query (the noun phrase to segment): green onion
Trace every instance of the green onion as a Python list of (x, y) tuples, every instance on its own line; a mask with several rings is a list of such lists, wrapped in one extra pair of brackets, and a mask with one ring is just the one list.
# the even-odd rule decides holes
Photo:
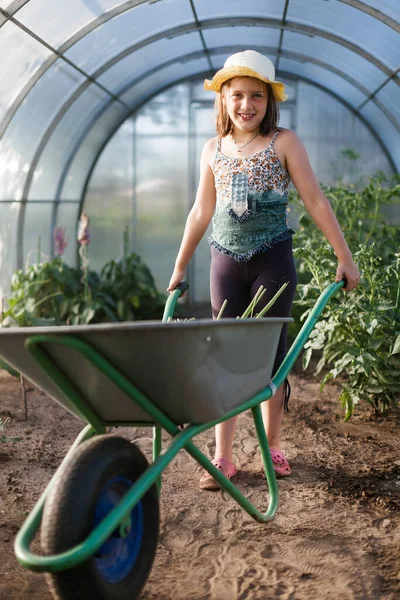
[(257, 291), (254, 297), (245, 311), (241, 317), (237, 317), (242, 319), (247, 318), (250, 313), (251, 313), (251, 318), (253, 315), (253, 311), (256, 305), (262, 297), (266, 292), (266, 289), (261, 285), (259, 289)]
[(286, 282), (286, 283), (282, 285), (280, 289), (278, 291), (270, 301), (264, 308), (261, 312), (256, 315), (256, 318), (260, 318), (264, 316), (267, 311), (271, 308), (278, 298), (286, 288), (288, 286), (288, 282)]
[[(261, 285), (257, 291), (254, 297), (240, 318), (238, 315), (237, 319), (253, 318), (253, 313), (256, 306), (265, 294), (267, 290)], [(285, 282), (278, 291), (264, 308), (260, 312), (256, 314), (254, 318), (262, 318), (273, 305), (286, 288), (289, 282)], [(225, 299), (215, 320), (220, 320), (222, 316), (227, 304), (227, 300)], [(168, 317), (168, 322), (176, 322), (183, 321), (194, 320), (194, 318), (186, 319), (173, 319), (172, 317)]]
[(216, 319), (217, 320), (221, 319), (223, 312), (227, 304), (227, 300), (225, 299), (223, 303)]

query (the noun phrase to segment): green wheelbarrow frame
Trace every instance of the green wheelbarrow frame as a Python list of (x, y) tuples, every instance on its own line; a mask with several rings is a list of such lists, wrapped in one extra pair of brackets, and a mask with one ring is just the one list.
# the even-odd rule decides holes
[[(101, 371), (154, 420), (153, 433), (153, 462), (125, 495), (119, 505), (114, 508), (79, 545), (57, 555), (43, 556), (32, 554), (30, 546), (40, 526), (45, 502), (54, 480), (54, 476), (23, 525), (15, 540), (15, 554), (20, 564), (33, 571), (57, 572), (72, 568), (93, 556), (116, 528), (120, 528), (121, 534), (130, 523), (130, 512), (154, 483), (161, 489), (161, 474), (181, 449), (185, 449), (253, 519), (261, 523), (269, 522), (275, 516), (278, 506), (278, 489), (267, 439), (262, 421), (260, 403), (270, 399), (285, 380), (330, 298), (345, 284), (341, 281), (329, 285), (321, 294), (271, 382), (265, 388), (238, 407), (217, 420), (199, 425), (190, 425), (182, 430), (101, 355), (87, 343), (72, 336), (31, 335), (24, 345), (42, 369), (63, 394), (74, 406), (79, 415), (88, 424), (79, 434), (58, 468), (57, 473), (63, 466), (80, 443), (96, 435), (105, 433), (108, 426), (143, 426), (145, 423), (134, 423), (102, 422), (79, 392), (41, 347), (43, 343), (50, 342), (72, 347), (80, 353), (97, 369)], [(251, 408), (261, 452), (269, 494), (268, 508), (265, 512), (259, 511), (220, 471), (192, 441), (195, 436)], [(172, 317), (176, 303), (182, 292), (178, 288), (169, 295), (164, 311), (163, 323)], [(165, 450), (161, 446), (161, 432), (163, 428), (173, 439)]]

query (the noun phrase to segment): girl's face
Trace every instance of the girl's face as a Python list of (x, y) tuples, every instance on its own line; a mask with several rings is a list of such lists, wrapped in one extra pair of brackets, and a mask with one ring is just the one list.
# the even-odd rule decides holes
[(223, 90), (223, 101), (225, 105), (229, 116), (233, 124), (235, 130), (246, 132), (252, 132), (259, 128), (266, 113), (268, 98), (266, 85), (258, 79), (249, 77), (235, 77), (230, 80)]

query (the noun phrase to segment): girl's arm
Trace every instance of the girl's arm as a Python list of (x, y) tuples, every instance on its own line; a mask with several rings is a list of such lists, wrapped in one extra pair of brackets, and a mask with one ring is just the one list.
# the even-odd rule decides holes
[(332, 247), (338, 259), (338, 265), (336, 273), (336, 281), (340, 281), (345, 275), (347, 282), (346, 291), (350, 291), (358, 285), (360, 279), (360, 275), (354, 261), (339, 224), (328, 200), (323, 193), (315, 177), (305, 148), (295, 133), (291, 131), (285, 130), (279, 145), (280, 152), (285, 156), (286, 167), (297, 190), (307, 210)]
[(181, 244), (175, 264), (175, 266), (167, 291), (172, 291), (184, 278), (187, 266), (195, 250), (205, 233), (213, 215), (216, 202), (216, 194), (213, 174), (210, 165), (213, 156), (215, 152), (215, 138), (207, 142), (204, 147), (201, 158), (200, 167), (200, 178), (195, 201), (188, 216)]

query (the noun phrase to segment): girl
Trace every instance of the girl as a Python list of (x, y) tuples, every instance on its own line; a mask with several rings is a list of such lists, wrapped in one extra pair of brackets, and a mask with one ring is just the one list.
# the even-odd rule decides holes
[[(205, 80), (204, 89), (216, 91), (217, 137), (206, 142), (202, 153), (199, 185), (195, 201), (188, 217), (182, 241), (168, 289), (173, 290), (184, 278), (187, 265), (213, 217), (213, 232), (210, 239), (211, 249), (210, 291), (213, 317), (217, 315), (225, 298), (228, 302), (223, 317), (236, 317), (242, 314), (261, 285), (268, 290), (262, 300), (266, 304), (285, 282), (289, 284), (267, 315), (289, 317), (296, 286), (296, 275), (292, 251), (292, 230), (286, 225), (287, 189), (291, 180), (311, 216), (334, 250), (338, 260), (336, 281), (347, 279), (346, 292), (354, 289), (359, 283), (359, 273), (329, 202), (323, 194), (313, 173), (306, 151), (294, 132), (278, 127), (278, 102), (286, 100), (283, 83), (276, 81), (274, 66), (268, 58), (251, 49), (230, 56), (211, 81)], [(280, 436), (283, 411), (287, 406), (290, 390), (287, 381), (261, 409), (276, 476), (290, 475), (291, 470), (281, 446)], [(237, 421), (237, 417), (216, 425), (216, 448), (213, 463), (229, 479), (237, 473), (232, 457), (232, 444)], [(286, 354), (287, 327), (283, 327), (272, 373), (278, 369)], [(205, 471), (200, 480), (200, 488), (217, 489), (220, 485)], [(261, 310), (263, 306), (261, 301), (257, 308)]]

